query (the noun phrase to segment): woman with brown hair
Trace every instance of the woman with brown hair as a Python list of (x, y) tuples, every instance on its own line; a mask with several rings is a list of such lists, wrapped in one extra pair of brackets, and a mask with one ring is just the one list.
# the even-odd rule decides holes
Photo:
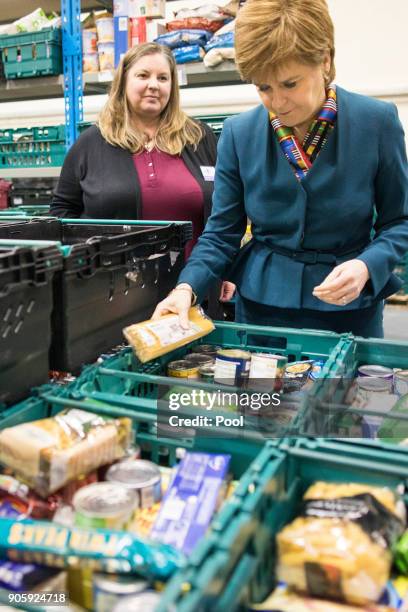
[[(334, 29), (325, 0), (247, 0), (237, 17), (235, 32), (236, 60), (242, 77), (256, 86), (262, 105), (226, 121), (219, 141), (212, 214), (200, 239), (179, 279), (179, 285), (156, 309), (154, 317), (170, 312), (179, 312), (182, 325), (187, 326), (187, 313), (192, 300), (201, 300), (207, 286), (218, 276), (224, 276), (237, 285), (236, 321), (241, 323), (322, 329), (368, 336), (383, 336), (383, 300), (401, 286), (392, 270), (408, 249), (408, 169), (403, 130), (394, 105), (350, 92), (334, 84)], [(239, 249), (248, 218), (252, 221), (252, 241)]]
[[(211, 211), (216, 155), (216, 137), (206, 124), (189, 118), (181, 108), (176, 64), (170, 49), (154, 43), (145, 43), (130, 49), (123, 58), (115, 74), (108, 100), (101, 112), (96, 126), (87, 129), (67, 153), (49, 213), (55, 216), (71, 218), (135, 219), (179, 221), (191, 221), (193, 225), (193, 236), (186, 246), (186, 259), (203, 230)], [(218, 301), (219, 296), (225, 298), (227, 284), (221, 286), (217, 280), (209, 289), (210, 302), (209, 313), (215, 318), (223, 318), (223, 312)]]
[(193, 222), (193, 239), (188, 243), (186, 251), (187, 257), (201, 232), (211, 211), (214, 168), (216, 157), (216, 138), (211, 129), (203, 123), (191, 119), (181, 110), (176, 64), (171, 51), (166, 47), (151, 42), (131, 48), (123, 58), (115, 74), (108, 100), (101, 112), (96, 126), (89, 127), (71, 148), (66, 157), (52, 203), (51, 214), (59, 217), (116, 219), (185, 220)]

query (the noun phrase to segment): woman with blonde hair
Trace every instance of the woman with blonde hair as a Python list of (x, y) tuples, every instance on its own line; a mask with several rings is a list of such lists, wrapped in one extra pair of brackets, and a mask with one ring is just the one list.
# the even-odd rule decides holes
[[(219, 141), (212, 214), (175, 290), (156, 308), (155, 318), (170, 311), (179, 313), (182, 325), (187, 326), (187, 311), (195, 294), (200, 301), (211, 279), (229, 272), (227, 278), (237, 284), (236, 321), (268, 325), (324, 329), (367, 336), (382, 336), (383, 300), (401, 286), (392, 271), (408, 248), (408, 172), (403, 130), (394, 105), (352, 93), (334, 84), (334, 29), (325, 0), (247, 0), (237, 17), (235, 38), (237, 65), (243, 78), (256, 86), (262, 105), (226, 121)], [(252, 240), (240, 250), (240, 243), (248, 217), (252, 224)]]
[[(132, 48), (124, 55), (115, 74), (108, 99), (99, 116), (97, 124), (85, 130), (67, 154), (51, 207), (51, 215), (71, 218), (134, 219), (191, 221), (193, 225), (193, 236), (186, 246), (187, 259), (211, 212), (216, 154), (216, 137), (208, 126), (187, 116), (181, 108), (176, 64), (170, 49), (154, 43), (146, 43)], [(211, 302), (209, 312), (214, 318), (224, 318), (218, 298), (225, 295), (219, 282), (210, 287)]]

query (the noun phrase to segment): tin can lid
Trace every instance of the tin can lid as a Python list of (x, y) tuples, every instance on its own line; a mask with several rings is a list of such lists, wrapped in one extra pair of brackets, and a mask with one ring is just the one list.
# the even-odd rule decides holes
[(131, 510), (136, 507), (138, 499), (135, 493), (131, 490), (119, 484), (111, 482), (100, 482), (85, 486), (78, 491), (73, 498), (73, 505), (76, 511), (84, 515), (101, 516), (114, 516), (118, 513), (123, 513)]
[(384, 377), (389, 378), (393, 377), (394, 373), (392, 369), (381, 365), (364, 364), (358, 367), (358, 375), (363, 376)]
[(112, 465), (106, 475), (106, 479), (111, 482), (120, 484), (130, 489), (140, 489), (148, 486), (152, 486), (161, 481), (161, 475), (160, 470), (157, 465), (149, 461), (137, 459), (136, 460), (128, 459)]
[(149, 584), (143, 580), (139, 580), (134, 576), (129, 576), (117, 574), (110, 574), (94, 573), (93, 578), (93, 583), (95, 588), (105, 592), (107, 592), (125, 596), (145, 591), (149, 588)]
[[(112, 612), (147, 612), (155, 610), (160, 601), (161, 597), (160, 594), (154, 591), (147, 591), (134, 595), (122, 598), (120, 600), (114, 607)], [(169, 612), (174, 612), (176, 608), (170, 607)]]

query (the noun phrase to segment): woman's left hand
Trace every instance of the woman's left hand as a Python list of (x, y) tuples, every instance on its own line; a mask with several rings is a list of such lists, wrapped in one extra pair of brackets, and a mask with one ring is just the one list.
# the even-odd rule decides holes
[(225, 302), (230, 301), (233, 297), (235, 293), (236, 288), (235, 284), (232, 283), (228, 281), (224, 281), (223, 280), (219, 298), (221, 302)]
[(368, 269), (366, 265), (363, 261), (357, 259), (353, 259), (336, 266), (320, 285), (315, 287), (313, 291), (313, 295), (322, 301), (340, 306), (344, 306), (358, 298), (366, 283), (370, 277)]

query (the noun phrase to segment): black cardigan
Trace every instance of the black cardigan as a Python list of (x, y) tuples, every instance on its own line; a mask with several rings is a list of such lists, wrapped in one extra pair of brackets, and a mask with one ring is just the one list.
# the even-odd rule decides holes
[[(84, 132), (70, 149), (65, 159), (58, 184), (56, 188), (50, 210), (51, 215), (59, 217), (72, 218), (127, 219), (139, 219), (141, 215), (141, 191), (138, 177), (131, 153), (127, 150), (109, 144), (102, 136), (97, 126), (92, 126)], [(205, 123), (200, 123), (205, 133), (196, 150), (187, 145), (181, 155), (183, 161), (202, 189), (204, 200), (204, 225), (211, 212), (214, 182), (205, 181), (200, 166), (215, 166), (217, 150), (216, 138), (212, 130)], [(214, 319), (223, 319), (223, 309), (218, 300), (221, 283), (217, 282), (209, 289), (207, 313)]]
[[(51, 215), (70, 218), (137, 219), (141, 218), (141, 194), (139, 180), (132, 156), (129, 151), (110, 144), (104, 139), (96, 126), (92, 126), (83, 133), (69, 151), (65, 159), (58, 184), (55, 191), (50, 211)], [(205, 133), (195, 152), (191, 146), (186, 146), (181, 155), (184, 163), (200, 185), (204, 198), (204, 224), (211, 213), (213, 182), (204, 180), (200, 166), (215, 166), (216, 158), (216, 137), (207, 124), (201, 123)]]

